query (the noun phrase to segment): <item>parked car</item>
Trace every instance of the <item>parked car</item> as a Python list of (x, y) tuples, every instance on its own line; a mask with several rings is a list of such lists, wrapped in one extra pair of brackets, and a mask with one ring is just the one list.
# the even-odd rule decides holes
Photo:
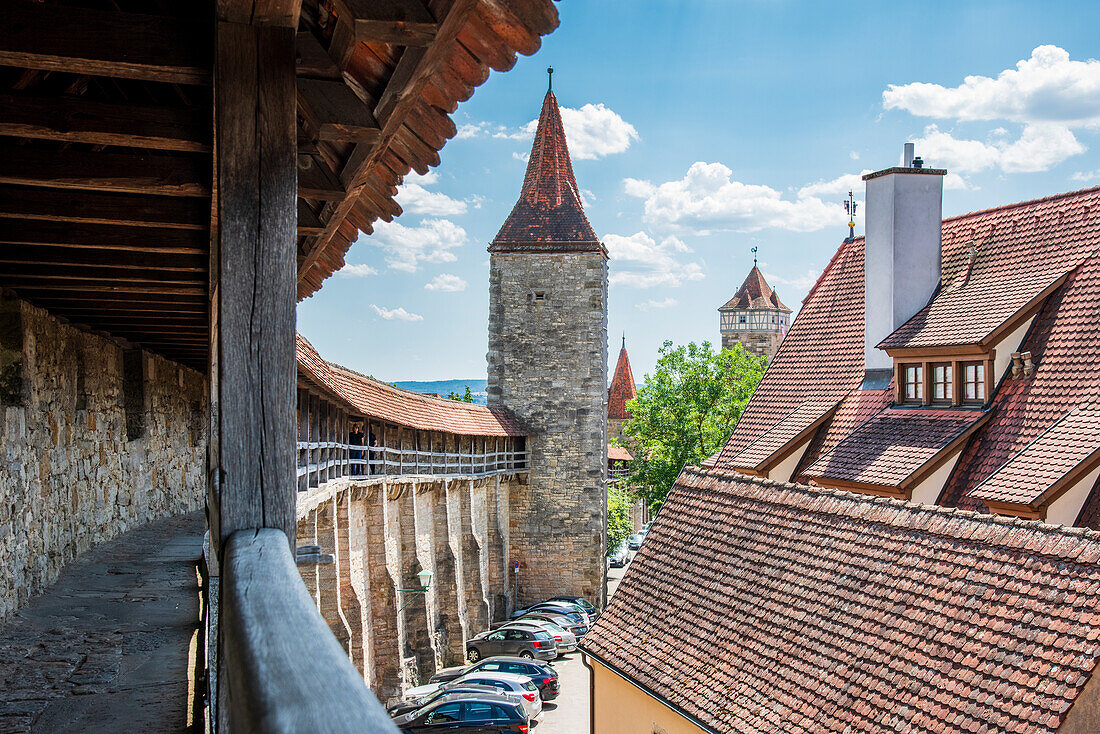
[(644, 536), (640, 534), (632, 534), (628, 539), (628, 546), (630, 550), (639, 550), (641, 546), (644, 539)]
[(531, 611), (538, 611), (549, 610), (569, 616), (575, 615), (576, 622), (591, 627), (591, 619), (586, 611), (578, 605), (570, 602), (556, 601), (545, 601), (530, 608)]
[(537, 687), (529, 676), (501, 671), (488, 671), (482, 670), (462, 677), (455, 683), (467, 683), (494, 687), (496, 693), (502, 694), (519, 701), (530, 719), (534, 719), (541, 715), (543, 708)]
[(501, 671), (526, 675), (531, 678), (538, 688), (543, 701), (551, 700), (557, 697), (560, 692), (558, 674), (549, 663), (518, 657), (498, 656), (485, 659), (468, 666), (458, 666), (439, 670), (430, 678), (430, 682), (446, 682), (455, 680), (463, 676), (480, 671)]
[(537, 619), (522, 618), (504, 625), (504, 628), (513, 628), (537, 630), (541, 630), (551, 635), (557, 644), (557, 651), (559, 657), (567, 653), (575, 651), (577, 647), (577, 638), (572, 633), (549, 621)]
[(516, 655), (526, 658), (536, 658), (542, 660), (551, 660), (557, 657), (556, 641), (547, 632), (516, 629), (506, 629), (502, 628), (494, 631), (486, 631), (467, 641), (466, 645), (467, 657), (473, 663), (483, 658), (498, 655)]
[(581, 607), (589, 616), (591, 621), (595, 621), (599, 617), (599, 613), (595, 606), (588, 602), (584, 597), (563, 595), (553, 597), (547, 601), (556, 602), (569, 602)]
[(511, 621), (527, 620), (531, 621), (536, 620), (548, 621), (562, 628), (567, 630), (579, 639), (582, 636), (588, 631), (587, 627), (571, 618), (560, 614), (556, 614), (552, 612), (536, 612), (528, 613), (516, 620)]
[(408, 689), (405, 693), (403, 699), (387, 708), (387, 712), (392, 717), (399, 716), (424, 707), (448, 697), (453, 697), (466, 693), (499, 694), (499, 690), (495, 687), (458, 682), (432, 683)]
[(394, 718), (394, 723), (401, 732), (408, 734), (434, 734), (438, 732), (469, 732), (473, 734), (530, 734), (529, 718), (521, 704), (506, 696), (494, 694), (463, 694), (454, 698), (450, 698)]
[(609, 558), (611, 568), (623, 568), (628, 564), (630, 556), (628, 546), (624, 543), (613, 551)]

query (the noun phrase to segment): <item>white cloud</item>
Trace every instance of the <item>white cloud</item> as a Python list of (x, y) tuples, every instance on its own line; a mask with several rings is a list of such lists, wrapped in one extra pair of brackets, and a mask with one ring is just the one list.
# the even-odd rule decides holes
[(398, 192), (395, 199), (405, 213), (414, 214), (428, 214), (436, 216), (451, 216), (464, 214), (467, 210), (467, 203), (450, 197), (442, 192), (430, 191), (424, 187), (438, 182), (438, 174), (431, 170), (423, 176), (412, 175), (407, 178), (405, 183), (398, 187)]
[(807, 292), (816, 282), (820, 275), (819, 271), (811, 269), (802, 275), (788, 278), (772, 273), (764, 273), (765, 280), (773, 286), (783, 286), (788, 287), (797, 292)]
[(799, 198), (816, 197), (830, 195), (845, 195), (850, 191), (862, 194), (864, 187), (862, 175), (870, 173), (870, 169), (864, 169), (858, 174), (845, 174), (828, 181), (823, 180), (801, 187), (798, 192)]
[(446, 219), (426, 219), (416, 226), (408, 227), (399, 223), (379, 221), (375, 225), (374, 234), (364, 239), (366, 243), (383, 250), (388, 266), (393, 269), (414, 273), (422, 263), (437, 263), (454, 262), (458, 257), (451, 251), (464, 245), (467, 235), (463, 228)]
[[(923, 137), (915, 139), (917, 153), (930, 165), (945, 168), (954, 174), (968, 175), (996, 167), (1007, 173), (1045, 171), (1071, 157), (1087, 150), (1076, 138), (1071, 130), (1062, 125), (1046, 123), (1038, 123), (1025, 126), (1019, 139), (1010, 142), (998, 134), (987, 142), (956, 138), (951, 133), (939, 130), (937, 125), (926, 126)], [(951, 189), (951, 182), (946, 182)]]
[(635, 308), (644, 311), (663, 309), (669, 308), (678, 305), (678, 301), (674, 298), (668, 297), (659, 301), (652, 299), (639, 303), (635, 304)]
[(1100, 178), (1100, 169), (1096, 169), (1091, 171), (1079, 171), (1072, 174), (1070, 178), (1075, 181), (1082, 182), (1089, 182)]
[(458, 276), (451, 274), (439, 274), (423, 287), (428, 290), (447, 292), (457, 292), (465, 290), (467, 286), (467, 282)]
[(609, 234), (602, 238), (611, 258), (609, 281), (611, 285), (622, 285), (641, 288), (660, 286), (677, 287), (688, 281), (700, 280), (705, 276), (702, 267), (698, 262), (681, 262), (676, 255), (692, 252), (690, 248), (676, 237), (666, 237), (658, 243), (647, 233), (640, 231), (630, 236)]
[(466, 139), (478, 137), (485, 131), (486, 123), (466, 123), (458, 126), (455, 139)]
[(347, 264), (337, 272), (339, 275), (347, 277), (366, 277), (375, 275), (379, 272), (374, 267), (363, 264)]
[(849, 156), (850, 160), (859, 160), (860, 156), (859, 152), (852, 150), (854, 151), (850, 151)]
[[(584, 105), (578, 109), (559, 107), (566, 136), (571, 159), (591, 160), (626, 151), (633, 141), (641, 140), (635, 127), (602, 103)], [(529, 141), (533, 139), (538, 123), (537, 118), (517, 129), (499, 126), (491, 132), (488, 123), (467, 124), (460, 127), (457, 137), (474, 137), (480, 135), (490, 135), (494, 138)], [(518, 159), (527, 160), (526, 155), (520, 158), (520, 154), (512, 154)]]
[(416, 322), (423, 321), (423, 316), (408, 311), (402, 307), (391, 309), (380, 307), (371, 303), (371, 307), (378, 316), (387, 320), (399, 320), (409, 322)]
[(846, 223), (847, 219), (841, 204), (827, 204), (815, 196), (799, 196), (795, 200), (785, 199), (780, 192), (766, 185), (747, 184), (733, 179), (731, 169), (720, 163), (695, 162), (682, 179), (655, 185), (649, 182), (628, 179), (623, 183), (627, 193), (645, 199), (644, 220), (652, 226), (677, 228), (700, 233), (729, 230), (748, 232), (771, 228), (802, 232), (815, 231), (833, 225)]
[(889, 86), (882, 94), (885, 109), (901, 109), (918, 116), (963, 120), (1006, 120), (1020, 123), (1055, 122), (1070, 126), (1100, 126), (1100, 60), (1073, 61), (1066, 50), (1054, 45), (1043, 45), (1035, 48), (1029, 58), (1017, 62), (1015, 68), (1002, 70), (996, 78), (976, 75), (967, 76), (958, 87), (950, 87), (929, 83), (915, 83)]

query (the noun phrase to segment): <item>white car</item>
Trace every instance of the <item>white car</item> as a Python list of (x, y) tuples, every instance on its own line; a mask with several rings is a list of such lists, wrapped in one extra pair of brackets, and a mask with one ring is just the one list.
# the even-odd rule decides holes
[(504, 625), (505, 628), (518, 628), (531, 630), (540, 629), (554, 636), (557, 646), (559, 656), (577, 650), (577, 639), (572, 633), (552, 622), (539, 619), (522, 618)]
[(459, 678), (456, 682), (491, 686), (499, 689), (500, 693), (521, 702), (528, 717), (533, 720), (542, 714), (543, 706), (538, 688), (529, 676), (512, 673), (484, 670), (479, 670)]

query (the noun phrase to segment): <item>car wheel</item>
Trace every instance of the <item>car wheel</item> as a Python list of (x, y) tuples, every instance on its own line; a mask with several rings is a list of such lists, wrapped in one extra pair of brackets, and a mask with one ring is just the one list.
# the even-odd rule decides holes
[(474, 662), (475, 663), (479, 661), (481, 657), (479, 650), (476, 648), (470, 648), (468, 651), (467, 656), (470, 662)]
[(531, 659), (534, 657), (532, 652), (528, 650), (524, 650), (519, 653), (519, 656), (527, 659)]

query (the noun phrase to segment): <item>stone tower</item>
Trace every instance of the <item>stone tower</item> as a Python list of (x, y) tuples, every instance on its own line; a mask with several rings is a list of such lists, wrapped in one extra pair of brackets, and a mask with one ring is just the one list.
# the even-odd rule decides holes
[(585, 216), (570, 160), (556, 96), (549, 90), (545, 97), (519, 199), (490, 247), (490, 288), (488, 374), (488, 405), (510, 408), (529, 427), (530, 481), (509, 496), (511, 559), (519, 565), (515, 580), (518, 604), (532, 603), (557, 594), (579, 594), (598, 604), (603, 603), (605, 578), (607, 407), (607, 335), (608, 255)]
[(738, 291), (728, 302), (719, 308), (720, 320), (721, 345), (723, 349), (731, 349), (734, 343), (740, 342), (748, 352), (767, 357), (769, 361), (774, 357), (788, 329), (791, 310), (782, 303), (777, 294), (768, 284), (755, 264)]

